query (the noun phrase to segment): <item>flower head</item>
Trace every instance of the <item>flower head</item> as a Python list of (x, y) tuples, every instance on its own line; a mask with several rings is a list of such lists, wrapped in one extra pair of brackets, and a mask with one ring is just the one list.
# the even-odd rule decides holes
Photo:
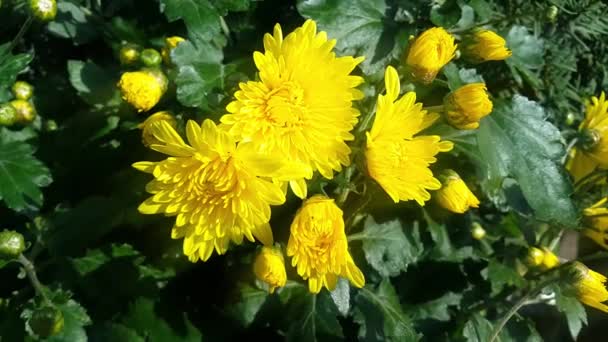
[(165, 89), (165, 85), (161, 83), (157, 75), (149, 71), (137, 71), (133, 72), (125, 72), (121, 77), (118, 86), (122, 94), (122, 98), (134, 107), (140, 112), (149, 110), (157, 104), (164, 93)]
[(457, 47), (454, 41), (454, 37), (441, 27), (434, 27), (425, 31), (413, 41), (409, 49), (406, 59), (406, 64), (411, 68), (411, 72), (414, 77), (424, 83), (429, 83), (433, 81), (439, 70), (452, 60), (455, 55)]
[(584, 235), (588, 237), (604, 248), (608, 249), (608, 209), (604, 204), (608, 201), (608, 197), (606, 197), (597, 202), (592, 206), (583, 211), (585, 226), (583, 230)]
[(284, 260), (282, 252), (277, 248), (264, 246), (256, 257), (253, 267), (254, 267), (254, 272), (257, 278), (268, 285), (268, 289), (270, 293), (273, 293), (276, 288), (285, 286), (287, 278), (286, 273)]
[(512, 53), (506, 46), (506, 41), (501, 36), (490, 30), (478, 30), (465, 40), (462, 50), (464, 55), (471, 60), (477, 62), (491, 61), (504, 60), (510, 57)]
[(479, 120), (492, 112), (493, 105), (488, 95), (486, 87), (484, 83), (471, 83), (463, 86), (448, 94), (444, 100), (447, 121), (453, 126), (460, 129), (475, 129), (479, 127)]
[(161, 111), (155, 113), (151, 115), (143, 122), (137, 127), (142, 129), (142, 141), (145, 146), (149, 146), (152, 144), (161, 144), (161, 142), (155, 138), (152, 130), (152, 126), (161, 121), (166, 121), (171, 127), (176, 128), (177, 124), (176, 120), (171, 113), (165, 111)]
[(583, 303), (587, 305), (608, 313), (608, 305), (604, 304), (604, 302), (608, 301), (608, 292), (605, 285), (606, 281), (606, 277), (588, 268), (581, 263), (576, 262), (572, 265), (575, 274), (573, 283), (576, 293), (577, 298)]
[(573, 149), (568, 162), (567, 167), (576, 182), (591, 173), (597, 168), (608, 169), (608, 101), (606, 101), (605, 93), (603, 91), (599, 98), (592, 97), (590, 102), (586, 106), (586, 114), (585, 118), (579, 127), (579, 130), (585, 138), (582, 145)]
[(132, 165), (137, 169), (153, 175), (154, 179), (147, 185), (146, 190), (153, 195), (139, 206), (139, 212), (146, 214), (163, 214), (176, 217), (171, 238), (184, 238), (183, 251), (191, 261), (208, 260), (214, 249), (219, 254), (223, 254), (227, 251), (230, 241), (240, 245), (244, 237), (253, 242), (255, 237), (266, 245), (272, 244), (273, 238), (268, 222), (271, 214), (270, 205), (279, 205), (285, 201), (285, 195), (278, 182), (273, 182), (271, 178), (284, 176), (291, 177), (282, 161), (257, 153), (249, 143), (241, 143), (237, 145), (233, 137), (216, 126), (211, 120), (205, 120), (201, 127), (192, 120), (187, 123), (186, 130), (188, 142), (187, 145), (167, 121), (160, 121), (150, 127), (153, 137), (161, 143), (150, 145), (152, 149), (168, 155), (168, 158), (159, 162), (139, 162)]
[(335, 204), (334, 200), (321, 195), (315, 195), (305, 201), (297, 213), (291, 225), (291, 234), (288, 242), (287, 255), (292, 257), (292, 265), (296, 267), (299, 275), (308, 280), (310, 293), (318, 293), (324, 285), (329, 291), (334, 289), (339, 276), (348, 279), (356, 287), (363, 287), (365, 282), (364, 276), (360, 270), (355, 264), (349, 252), (344, 227), (343, 214), (341, 209)]
[(457, 173), (451, 170), (445, 170), (440, 177), (442, 180), (442, 187), (436, 192), (435, 197), (440, 206), (454, 213), (463, 213), (469, 210), (471, 207), (476, 208), (479, 206), (480, 202), (467, 186)]
[[(264, 38), (265, 53), (254, 52), (254, 60), (259, 72), (259, 80), (240, 84), (240, 90), (235, 93), (235, 100), (227, 106), (228, 113), (220, 119), (230, 133), (242, 140), (255, 142), (257, 148), (280, 158), (299, 163), (307, 172), (306, 178), (311, 178), (313, 171), (318, 170), (324, 178), (333, 178), (333, 171), (340, 171), (342, 167), (350, 164), (350, 149), (345, 142), (354, 138), (350, 132), (356, 123), (359, 113), (352, 105), (352, 101), (362, 98), (363, 94), (354, 88), (363, 82), (362, 77), (349, 75), (364, 58), (336, 57), (333, 51), (336, 41), (328, 40), (325, 32), (317, 32), (315, 21), (309, 20), (284, 38), (279, 24), (275, 26), (273, 35), (267, 34)], [(301, 178), (289, 182), (295, 194), (302, 198), (306, 198), (307, 188), (305, 181)]]
[(437, 118), (437, 114), (427, 114), (420, 103), (415, 103), (416, 97), (415, 93), (409, 92), (398, 99), (400, 88), (399, 76), (394, 68), (389, 66), (385, 73), (386, 95), (379, 95), (377, 105), (374, 122), (372, 128), (367, 134), (367, 143), (365, 155), (369, 174), (384, 189), (394, 202), (411, 200), (415, 200), (421, 205), (430, 198), (429, 190), (438, 190), (442, 185), (432, 174), (429, 165), (435, 162), (437, 153), (451, 150), (453, 143), (446, 141), (440, 141), (440, 136), (414, 136), (427, 127)]
[(161, 53), (163, 60), (165, 64), (170, 65), (172, 63), (170, 53), (171, 55), (171, 51), (177, 47), (178, 44), (186, 40), (184, 38), (177, 36), (173, 36), (171, 37), (167, 37), (165, 40), (165, 44), (163, 48), (161, 49)]

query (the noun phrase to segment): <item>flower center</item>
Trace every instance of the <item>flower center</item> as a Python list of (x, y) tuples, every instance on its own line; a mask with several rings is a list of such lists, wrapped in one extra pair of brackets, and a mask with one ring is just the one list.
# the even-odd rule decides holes
[(267, 94), (266, 107), (264, 112), (268, 120), (281, 127), (292, 127), (299, 124), (304, 113), (305, 109), (303, 102), (304, 94), (303, 89), (296, 83), (289, 81), (284, 83), (279, 87), (274, 89), (269, 93)]

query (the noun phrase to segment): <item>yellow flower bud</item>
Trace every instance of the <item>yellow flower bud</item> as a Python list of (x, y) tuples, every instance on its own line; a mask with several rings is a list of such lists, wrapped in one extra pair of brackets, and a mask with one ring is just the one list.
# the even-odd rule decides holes
[(455, 54), (457, 47), (454, 41), (454, 37), (441, 27), (435, 27), (425, 31), (412, 42), (407, 55), (406, 63), (410, 70), (413, 77), (422, 82), (427, 84), (432, 82), (441, 68), (451, 61)]
[(599, 245), (608, 250), (608, 208), (606, 208), (605, 204), (608, 198), (602, 198), (602, 199), (583, 211), (584, 219), (584, 225), (583, 234), (591, 239)]
[(23, 100), (28, 100), (32, 97), (33, 93), (33, 86), (26, 82), (22, 81), (18, 81), (13, 84), (13, 85), (11, 89), (13, 94), (14, 95), (16, 99)]
[(154, 107), (157, 104), (164, 93), (163, 85), (151, 71), (136, 71), (134, 72), (125, 72), (121, 77), (118, 86), (122, 94), (123, 99), (137, 109), (138, 112), (147, 111)]
[(491, 61), (504, 60), (510, 57), (512, 53), (506, 46), (506, 41), (501, 36), (490, 30), (478, 30), (464, 40), (462, 47), (463, 56), (474, 62), (479, 63), (486, 61)]
[(543, 250), (540, 249), (535, 247), (530, 247), (528, 250), (528, 255), (527, 253), (526, 261), (529, 266), (536, 267), (540, 266), (543, 262), (544, 258), (544, 254)]
[(120, 50), (119, 55), (120, 63), (123, 65), (132, 65), (134, 64), (139, 60), (140, 54), (139, 48), (135, 45), (131, 44), (125, 44), (127, 45), (122, 46)]
[(604, 304), (608, 299), (608, 292), (605, 285), (606, 281), (606, 277), (588, 268), (583, 264), (579, 262), (574, 262), (570, 268), (570, 273), (572, 273), (572, 284), (575, 290), (577, 298), (584, 304), (608, 313), (608, 305)]
[(439, 177), (443, 186), (435, 193), (435, 198), (440, 206), (454, 213), (464, 213), (472, 207), (475, 208), (479, 207), (480, 202), (467, 186), (457, 173), (451, 170), (446, 170)]
[(472, 226), (471, 233), (472, 237), (477, 240), (481, 240), (486, 236), (486, 232), (485, 230), (478, 222), (474, 222)]
[(44, 22), (52, 21), (55, 17), (57, 12), (57, 5), (56, 0), (30, 0), (30, 9), (34, 18)]
[(253, 266), (256, 277), (261, 281), (267, 284), (269, 292), (273, 293), (276, 288), (285, 286), (287, 278), (285, 269), (285, 265), (283, 255), (281, 251), (272, 247), (268, 247), (264, 246), (256, 258)]
[(463, 86), (450, 93), (445, 97), (444, 102), (446, 117), (447, 121), (453, 126), (459, 129), (474, 129), (478, 128), (480, 119), (492, 113), (493, 105), (488, 95), (486, 87), (484, 83), (471, 83)]
[(153, 133), (152, 126), (160, 121), (164, 121), (168, 122), (171, 127), (176, 128), (177, 124), (176, 120), (169, 112), (165, 111), (161, 111), (155, 113), (151, 115), (143, 122), (137, 127), (142, 129), (142, 140), (143, 144), (147, 147), (153, 144), (162, 144), (158, 139), (156, 139)]
[(354, 262), (348, 251), (348, 245), (345, 230), (342, 210), (335, 204), (333, 199), (320, 195), (315, 195), (304, 202), (298, 211), (291, 225), (291, 233), (287, 248), (287, 255), (292, 257), (292, 265), (296, 267), (299, 275), (308, 281), (310, 293), (319, 293), (323, 286), (332, 291), (337, 283), (338, 277), (346, 278), (355, 286), (359, 288), (363, 287), (365, 283), (364, 275)]
[(14, 100), (9, 103), (16, 110), (17, 114), (16, 121), (17, 123), (26, 124), (30, 123), (34, 121), (37, 115), (35, 107), (29, 102), (24, 100)]
[(542, 247), (544, 255), (542, 263), (543, 268), (546, 269), (551, 269), (559, 265), (560, 263), (559, 258), (549, 249), (545, 247)]
[(177, 45), (185, 40), (184, 38), (177, 36), (173, 36), (165, 39), (165, 46), (162, 48), (161, 53), (163, 60), (165, 64), (170, 65), (172, 64), (170, 53)]

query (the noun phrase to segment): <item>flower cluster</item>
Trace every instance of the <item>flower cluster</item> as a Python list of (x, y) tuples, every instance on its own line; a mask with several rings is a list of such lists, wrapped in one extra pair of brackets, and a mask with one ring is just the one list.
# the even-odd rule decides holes
[[(151, 115), (141, 124), (143, 144), (169, 157), (161, 161), (135, 163), (134, 167), (155, 177), (145, 188), (152, 195), (138, 207), (143, 214), (162, 214), (175, 218), (171, 236), (176, 239), (183, 238), (183, 252), (191, 261), (208, 260), (213, 253), (225, 254), (231, 243), (240, 244), (245, 239), (264, 243), (254, 262), (254, 273), (270, 292), (285, 285), (287, 278), (282, 247), (300, 277), (308, 281), (309, 292), (318, 293), (324, 287), (333, 291), (339, 277), (347, 279), (356, 287), (363, 287), (366, 279), (349, 252), (344, 215), (337, 202), (325, 193), (310, 195), (307, 182), (316, 173), (329, 180), (352, 163), (350, 142), (358, 148), (360, 137), (368, 137), (362, 154), (368, 175), (380, 185), (394, 202), (413, 200), (423, 207), (435, 191), (438, 204), (453, 212), (460, 213), (479, 206), (479, 201), (454, 171), (439, 181), (431, 169), (439, 153), (450, 151), (454, 145), (438, 136), (422, 132), (441, 118), (438, 113), (424, 109), (413, 91), (401, 95), (401, 80), (396, 68), (386, 67), (384, 82), (386, 93), (378, 96), (375, 112), (365, 114), (367, 123), (374, 116), (371, 128), (364, 126), (353, 134), (361, 113), (353, 104), (364, 96), (357, 87), (365, 81), (352, 73), (363, 58), (350, 56), (337, 57), (333, 51), (336, 41), (328, 39), (326, 32), (317, 32), (315, 21), (309, 20), (285, 37), (278, 23), (273, 33), (264, 36), (264, 52), (253, 53), (253, 61), (259, 72), (259, 79), (240, 83), (219, 124), (207, 119), (201, 125), (189, 120), (185, 128), (186, 142), (179, 134), (179, 121), (170, 112), (162, 111)], [(432, 82), (442, 67), (453, 58), (457, 47), (454, 37), (442, 28), (431, 28), (412, 41), (406, 60), (408, 76), (428, 84)], [(462, 86), (446, 96), (444, 110), (447, 122), (460, 129), (475, 129), (481, 118), (491, 113), (492, 105), (484, 83)], [(139, 111), (147, 111), (155, 107), (166, 88), (149, 68), (125, 73), (118, 84), (124, 99)], [(304, 201), (293, 220), (287, 245), (275, 244), (270, 223), (271, 207), (286, 202), (287, 188)], [(169, 37), (161, 54), (169, 68), (172, 64), (170, 51), (184, 40), (179, 37)], [(132, 60), (140, 52), (132, 47), (125, 47), (123, 61)], [(156, 63), (153, 52), (148, 51), (144, 64)], [(138, 55), (144, 59), (145, 50)]]

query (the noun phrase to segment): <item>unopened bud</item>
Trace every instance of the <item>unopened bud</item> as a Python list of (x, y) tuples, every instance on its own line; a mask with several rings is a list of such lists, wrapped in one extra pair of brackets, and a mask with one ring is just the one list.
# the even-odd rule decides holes
[(5, 126), (10, 126), (17, 122), (17, 112), (15, 108), (9, 104), (5, 103), (0, 105), (0, 125)]
[(13, 84), (12, 89), (11, 87), (12, 92), (16, 99), (25, 100), (29, 100), (33, 95), (33, 90), (34, 90), (33, 86), (26, 82), (22, 81), (18, 81)]
[(473, 238), (477, 240), (481, 240), (485, 237), (486, 233), (485, 229), (478, 223), (476, 222), (475, 221), (472, 225), (471, 234)]
[(144, 49), (141, 53), (141, 54), (140, 58), (143, 64), (148, 67), (154, 67), (158, 66), (162, 62), (162, 58), (160, 54), (157, 50), (153, 49)]
[(21, 100), (14, 100), (9, 103), (16, 110), (17, 114), (16, 123), (28, 124), (33, 122), (37, 115), (36, 111), (33, 105), (29, 101)]
[(38, 19), (40, 21), (46, 22), (54, 20), (57, 12), (57, 5), (56, 0), (30, 0), (30, 9), (34, 18)]
[(126, 65), (126, 66), (135, 64), (139, 59), (140, 55), (140, 53), (139, 49), (136, 45), (132, 44), (127, 44), (123, 46), (122, 46), (120, 50), (119, 55), (120, 62), (122, 65)]
[(19, 256), (25, 249), (25, 243), (23, 235), (15, 231), (7, 230), (3, 230), (0, 234), (0, 259), (13, 259)]
[(546, 18), (548, 22), (555, 22), (557, 18), (559, 11), (559, 9), (554, 5), (550, 5), (552, 6), (548, 7), (545, 14), (545, 18)]
[(47, 306), (36, 310), (32, 315), (28, 322), (29, 325), (33, 332), (40, 337), (45, 338), (56, 335), (62, 331), (64, 327), (64, 317), (61, 311), (53, 307)]

